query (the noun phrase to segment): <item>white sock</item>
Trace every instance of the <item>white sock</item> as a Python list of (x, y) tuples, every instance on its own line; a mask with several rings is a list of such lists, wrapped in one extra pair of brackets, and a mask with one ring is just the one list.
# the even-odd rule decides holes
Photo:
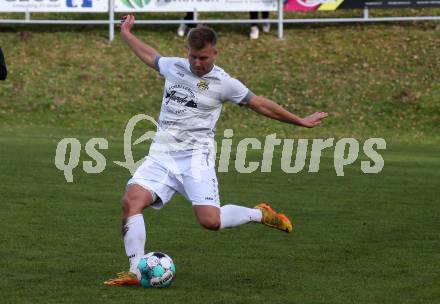
[(144, 254), (144, 250), (146, 239), (146, 233), (144, 221), (142, 214), (137, 214), (132, 216), (128, 217), (127, 222), (124, 227), (125, 231), (126, 231), (123, 237), (125, 249), (127, 255), (129, 260), (130, 266), (130, 272), (137, 273), (137, 265), (139, 261)]
[(220, 229), (228, 228), (246, 224), (250, 222), (261, 222), (262, 214), (261, 210), (254, 208), (248, 208), (240, 206), (228, 204), (221, 207), (220, 212), (221, 225)]

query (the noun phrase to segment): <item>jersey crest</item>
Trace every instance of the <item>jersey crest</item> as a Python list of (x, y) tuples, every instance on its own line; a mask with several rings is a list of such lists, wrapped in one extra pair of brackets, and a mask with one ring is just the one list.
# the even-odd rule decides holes
[(209, 88), (209, 82), (205, 80), (200, 80), (198, 84), (197, 82), (197, 87), (202, 91), (208, 90)]

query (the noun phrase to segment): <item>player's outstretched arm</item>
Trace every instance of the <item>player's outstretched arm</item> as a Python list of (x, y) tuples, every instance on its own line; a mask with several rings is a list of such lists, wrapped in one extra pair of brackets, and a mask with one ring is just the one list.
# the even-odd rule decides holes
[(261, 114), (270, 118), (304, 127), (310, 128), (314, 127), (320, 123), (324, 119), (329, 115), (325, 112), (316, 112), (304, 118), (301, 118), (291, 113), (275, 102), (266, 98), (259, 96), (253, 95), (247, 105), (249, 108)]
[(121, 24), (121, 37), (133, 51), (144, 63), (153, 68), (156, 69), (155, 63), (155, 59), (160, 56), (159, 52), (147, 44), (140, 41), (136, 36), (131, 33), (131, 30), (133, 26), (136, 18), (132, 15), (127, 15), (122, 18)]

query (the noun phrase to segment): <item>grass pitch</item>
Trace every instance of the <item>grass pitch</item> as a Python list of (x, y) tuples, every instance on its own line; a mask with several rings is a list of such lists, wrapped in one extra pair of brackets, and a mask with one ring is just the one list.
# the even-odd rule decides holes
[[(290, 235), (255, 224), (218, 232), (205, 231), (197, 224), (189, 203), (178, 195), (163, 211), (146, 210), (145, 215), (148, 236), (147, 251), (165, 251), (176, 261), (177, 277), (171, 289), (163, 290), (103, 286), (102, 282), (128, 266), (120, 234), (120, 198), (130, 173), (110, 161), (122, 159), (122, 141), (110, 140), (110, 149), (104, 152), (108, 162), (106, 170), (100, 175), (86, 175), (79, 167), (74, 172), (74, 184), (66, 184), (63, 173), (54, 167), (55, 148), (59, 138), (9, 134), (0, 137), (0, 155), (1, 229), (0, 266), (3, 274), (0, 279), (1, 293), (7, 303), (77, 303), (83, 301), (90, 303), (152, 302), (170, 303), (436, 303), (440, 298), (439, 210), (438, 187), (440, 161), (438, 157), (439, 149), (437, 145), (406, 145), (389, 143), (387, 151), (381, 151), (386, 165), (380, 174), (365, 175), (360, 170), (360, 159), (346, 168), (344, 177), (337, 177), (333, 168), (333, 155), (331, 151), (324, 153), (319, 173), (286, 174), (279, 169), (279, 161), (274, 161), (272, 173), (239, 174), (234, 171), (218, 174), (222, 201), (252, 206), (261, 201), (268, 201), (294, 219), (297, 231)], [(250, 160), (261, 160), (261, 153), (250, 153)], [(274, 160), (280, 159), (280, 151), (276, 151)]]
[[(324, 152), (319, 173), (286, 174), (279, 169), (280, 151), (276, 150), (273, 173), (238, 174), (233, 170), (218, 175), (222, 201), (252, 206), (261, 201), (266, 201), (293, 218), (297, 231), (290, 235), (255, 224), (219, 232), (205, 231), (197, 224), (189, 203), (178, 195), (163, 211), (146, 210), (145, 217), (148, 227), (147, 251), (159, 250), (170, 254), (177, 264), (177, 276), (172, 288), (165, 290), (108, 287), (101, 283), (128, 267), (120, 234), (120, 199), (130, 173), (112, 162), (123, 158), (122, 137), (125, 122), (135, 114), (144, 113), (157, 117), (164, 81), (155, 73), (146, 69), (119, 39), (108, 45), (104, 27), (64, 27), (3, 25), (0, 30), (0, 45), (5, 53), (9, 71), (8, 80), (0, 84), (0, 283), (1, 303), (298, 303), (440, 303), (440, 203), (439, 199), (440, 69), (440, 47), (435, 22), (393, 24), (297, 26), (286, 25), (285, 40), (277, 41), (274, 30), (257, 41), (247, 41), (248, 26), (215, 26), (220, 36), (220, 66), (243, 81), (256, 93), (272, 98), (302, 117), (316, 110), (329, 112), (330, 116), (320, 128), (306, 130), (271, 121), (234, 106), (226, 106), (218, 124), (220, 137), (224, 128), (233, 128), (235, 137), (263, 137), (276, 131), (280, 138), (305, 138), (354, 137), (362, 143), (364, 138), (383, 137), (387, 142), (387, 150), (381, 152), (386, 163), (382, 173), (369, 175), (360, 172), (360, 159), (346, 168), (344, 177), (337, 177), (333, 167), (333, 151)], [(56, 143), (63, 137), (77, 137), (83, 146), (90, 137), (109, 138), (109, 149), (102, 152), (107, 160), (106, 170), (100, 175), (86, 175), (80, 166), (73, 171), (74, 183), (69, 185), (54, 164)], [(165, 55), (185, 56), (184, 41), (174, 36), (175, 27), (138, 27), (134, 31), (142, 40), (150, 42)], [(249, 151), (250, 160), (262, 160), (261, 152)], [(136, 149), (136, 160), (146, 153), (147, 147)], [(81, 160), (89, 160), (83, 151)]]

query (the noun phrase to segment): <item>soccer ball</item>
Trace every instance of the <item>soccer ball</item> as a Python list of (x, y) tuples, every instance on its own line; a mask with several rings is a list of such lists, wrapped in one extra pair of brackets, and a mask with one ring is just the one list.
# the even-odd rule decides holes
[(163, 253), (159, 252), (150, 252), (141, 258), (138, 265), (138, 269), (141, 275), (141, 285), (144, 287), (149, 287), (162, 288), (169, 287), (175, 276), (176, 268), (174, 263), (172, 259), (167, 255)]

